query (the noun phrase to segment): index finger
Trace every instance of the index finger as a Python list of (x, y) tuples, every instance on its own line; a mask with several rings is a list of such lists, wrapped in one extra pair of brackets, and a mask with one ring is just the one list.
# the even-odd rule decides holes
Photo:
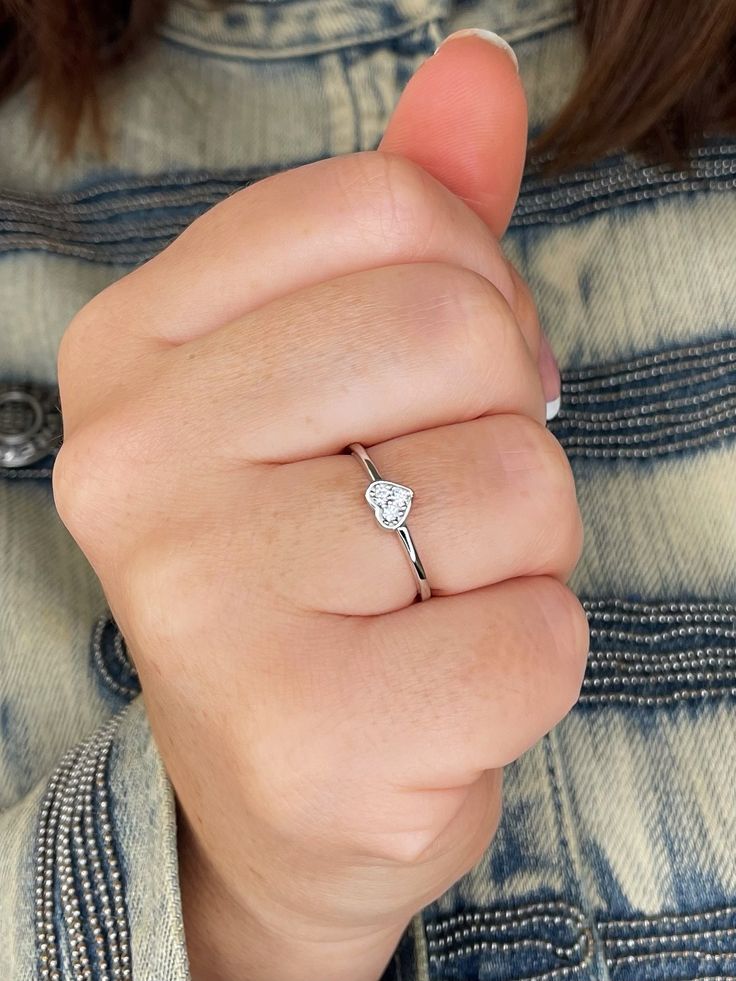
[[(403, 157), (372, 151), (320, 161), (265, 179), (231, 196), (200, 217), (160, 254), (101, 293), (85, 308), (89, 316), (81, 316), (87, 330), (103, 329), (112, 320), (125, 337), (116, 336), (115, 351), (105, 344), (104, 361), (109, 375), (109, 357), (136, 358), (143, 348), (180, 344), (207, 333), (279, 297), (303, 288), (356, 272), (410, 261), (439, 262), (465, 267), (488, 278), (513, 308), (517, 292), (500, 248), (489, 228), (467, 205), (419, 167)], [(525, 336), (534, 356), (538, 348), (538, 336)], [(88, 335), (87, 351), (94, 346), (94, 335)]]

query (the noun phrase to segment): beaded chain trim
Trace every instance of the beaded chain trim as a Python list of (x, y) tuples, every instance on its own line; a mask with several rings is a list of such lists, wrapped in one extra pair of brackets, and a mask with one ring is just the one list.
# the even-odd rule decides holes
[(725, 141), (711, 142), (692, 151), (689, 156), (691, 171), (674, 171), (665, 165), (643, 165), (634, 157), (625, 155), (613, 156), (590, 167), (564, 173), (555, 178), (541, 176), (540, 167), (549, 157), (539, 157), (532, 162), (526, 173), (512, 223), (516, 227), (569, 224), (601, 212), (670, 197), (674, 194), (710, 191), (728, 191), (736, 188), (736, 143)]
[[(129, 931), (119, 859), (114, 843), (106, 769), (119, 714), (78, 746), (68, 752), (51, 779), (41, 807), (36, 858), (36, 928), (39, 978), (43, 981), (60, 981), (67, 977), (81, 981), (129, 981), (131, 974)], [(582, 599), (590, 626), (591, 650), (579, 704), (608, 703), (639, 706), (674, 704), (683, 700), (736, 694), (736, 605), (713, 602), (648, 602), (614, 599)], [(427, 924), (429, 959), (439, 964), (483, 952), (497, 953), (529, 948), (562, 964), (534, 977), (538, 981), (549, 981), (577, 972), (588, 960), (592, 940), (581, 913), (562, 902), (508, 911), (483, 911)], [(119, 629), (109, 616), (102, 616), (94, 625), (92, 651), (100, 675), (115, 693), (129, 699), (140, 689)], [(618, 960), (620, 943), (612, 934), (609, 957)]]
[(736, 696), (736, 605), (716, 602), (640, 602), (613, 599), (609, 600), (581, 600), (589, 620), (590, 650), (586, 672), (578, 705), (583, 706), (603, 703), (647, 707), (711, 698)]
[[(432, 978), (470, 976), (467, 960), (492, 954), (501, 977), (504, 955), (522, 951), (535, 952), (550, 966), (547, 970), (524, 972), (524, 981), (550, 981), (585, 972), (587, 978), (597, 954), (591, 926), (581, 909), (561, 901), (550, 901), (511, 909), (472, 909), (436, 915), (426, 922), (427, 949)], [(656, 977), (670, 977), (666, 964), (690, 960), (702, 969), (728, 971), (736, 957), (736, 906), (692, 913), (637, 916), (622, 920), (597, 920), (595, 927), (609, 970), (633, 966), (646, 973), (646, 962), (660, 960)], [(713, 981), (733, 981), (732, 973), (697, 973)]]
[(68, 752), (51, 778), (41, 806), (36, 849), (35, 906), (38, 975), (41, 981), (61, 981), (66, 978), (82, 981), (127, 981), (132, 978), (129, 929), (120, 864), (114, 841), (107, 777), (107, 767), (114, 734), (120, 718), (119, 713), (86, 740)]
[(141, 690), (137, 671), (129, 654), (125, 640), (118, 626), (109, 614), (103, 614), (97, 620), (93, 629), (91, 649), (94, 664), (104, 685), (113, 693), (128, 701), (133, 699)]
[[(0, 208), (4, 218), (0, 232), (0, 253), (27, 250), (48, 252), (100, 263), (137, 264), (155, 255), (196, 218), (225, 197), (270, 174), (234, 169), (223, 171), (164, 172), (144, 177), (127, 175), (46, 197), (0, 188)], [(722, 138), (695, 150), (690, 157), (692, 171), (673, 171), (664, 166), (647, 166), (627, 154), (612, 156), (591, 167), (547, 177), (538, 172), (544, 158), (533, 161), (525, 176), (510, 227), (568, 224), (611, 209), (645, 203), (682, 193), (730, 191), (736, 187), (736, 142)]]
[(664, 350), (615, 363), (564, 371), (562, 378), (562, 406), (557, 417), (548, 424), (569, 458), (581, 457), (614, 459), (659, 457), (702, 447), (736, 434), (736, 338), (719, 338), (702, 343)]
[(439, 966), (464, 958), (485, 954), (502, 955), (523, 950), (536, 951), (552, 960), (562, 961), (564, 965), (533, 976), (536, 981), (545, 981), (577, 972), (590, 961), (593, 949), (592, 937), (582, 911), (564, 902), (543, 902), (511, 909), (468, 911), (439, 916), (426, 923), (427, 947), (430, 963)]

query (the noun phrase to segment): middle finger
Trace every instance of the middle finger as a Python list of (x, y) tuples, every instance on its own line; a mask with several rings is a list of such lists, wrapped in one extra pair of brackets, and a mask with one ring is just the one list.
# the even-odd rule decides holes
[[(282, 463), (335, 453), (355, 440), (373, 444), (407, 433), (492, 413), (522, 413), (544, 421), (544, 400), (539, 375), (520, 328), (505, 300), (487, 280), (469, 270), (438, 263), (418, 263), (360, 272), (295, 293), (217, 331), (163, 354), (167, 384), (156, 364), (156, 390), (176, 393), (162, 409), (176, 435), (173, 445), (187, 439), (228, 461)], [(181, 427), (181, 392), (191, 407), (186, 428)]]

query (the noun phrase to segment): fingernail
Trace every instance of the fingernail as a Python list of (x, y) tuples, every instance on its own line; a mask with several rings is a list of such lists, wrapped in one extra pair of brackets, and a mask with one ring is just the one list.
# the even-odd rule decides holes
[(561, 404), (561, 379), (558, 365), (546, 336), (542, 333), (538, 363), (546, 405), (546, 418), (548, 422), (558, 414)]
[(559, 412), (561, 405), (561, 398), (559, 397), (546, 402), (546, 421), (549, 421), (555, 418)]
[(449, 35), (440, 44), (435, 50), (434, 55), (445, 44), (449, 41), (462, 37), (471, 36), (476, 36), (502, 49), (511, 59), (517, 71), (519, 70), (518, 61), (514, 51), (510, 45), (501, 37), (497, 34), (487, 30), (476, 28), (467, 28), (455, 32)]

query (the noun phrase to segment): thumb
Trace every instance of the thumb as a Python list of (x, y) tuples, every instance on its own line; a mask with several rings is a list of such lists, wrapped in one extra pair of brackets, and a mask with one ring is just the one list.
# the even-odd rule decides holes
[(498, 35), (476, 29), (453, 33), (440, 45), (435, 54), (422, 64), (407, 85), (388, 124), (379, 149), (407, 157), (423, 168), (469, 205), (499, 238), (506, 229), (518, 194), (526, 152), (527, 110), (525, 97), (513, 51)]
[[(495, 33), (474, 29), (452, 33), (429, 59), (422, 64), (406, 86), (390, 120), (378, 149), (402, 155), (420, 166), (461, 199), (480, 216), (499, 239), (505, 231), (518, 196), (526, 152), (527, 106), (515, 56), (509, 45)], [(539, 365), (547, 406), (547, 420), (554, 418), (560, 407), (560, 373), (549, 342), (540, 330)], [(523, 312), (533, 323), (534, 330), (540, 329), (532, 300), (520, 278), (514, 275)]]

